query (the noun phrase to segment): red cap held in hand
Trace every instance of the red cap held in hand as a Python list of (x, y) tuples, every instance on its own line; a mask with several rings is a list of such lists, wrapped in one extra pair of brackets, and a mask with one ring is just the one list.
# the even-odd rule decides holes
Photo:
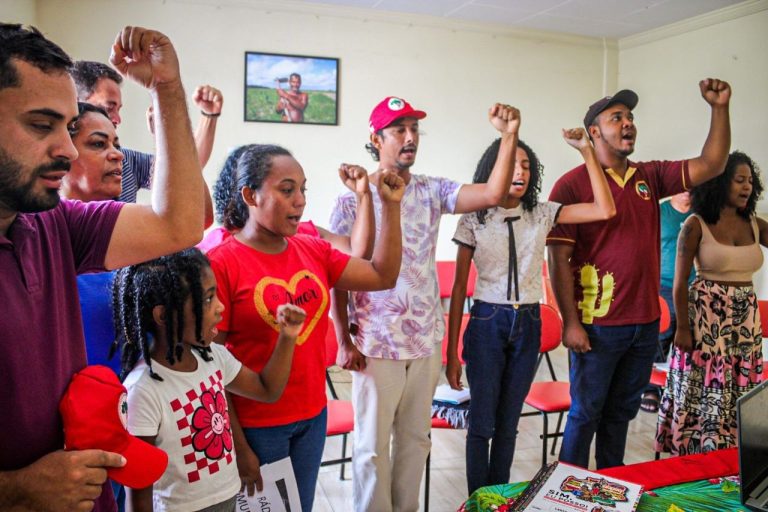
[(107, 468), (108, 477), (130, 488), (139, 489), (150, 486), (162, 476), (168, 464), (168, 456), (164, 451), (129, 434), (126, 427), (127, 409), (127, 392), (115, 373), (109, 367), (92, 364), (74, 375), (65, 394), (60, 403), (60, 410), (63, 420), (66, 450), (99, 449), (120, 454), (126, 459), (126, 464), (120, 468)]

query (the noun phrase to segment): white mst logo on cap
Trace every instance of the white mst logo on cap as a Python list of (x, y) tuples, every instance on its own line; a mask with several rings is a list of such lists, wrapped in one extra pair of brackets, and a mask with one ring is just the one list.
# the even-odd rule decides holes
[(388, 108), (393, 111), (397, 111), (403, 109), (404, 107), (404, 103), (401, 99), (393, 97), (388, 102)]
[(123, 392), (120, 397), (118, 401), (118, 415), (124, 428), (127, 430), (127, 412), (128, 408), (127, 403), (127, 393)]

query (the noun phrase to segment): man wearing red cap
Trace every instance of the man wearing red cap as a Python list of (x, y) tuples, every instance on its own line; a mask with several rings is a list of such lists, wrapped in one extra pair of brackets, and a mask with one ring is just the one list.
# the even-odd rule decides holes
[(65, 446), (58, 404), (72, 376), (87, 364), (76, 287), (76, 274), (118, 268), (180, 250), (199, 241), (203, 230), (203, 179), (194, 146), (175, 49), (164, 34), (134, 26), (123, 29), (112, 46), (111, 64), (149, 90), (162, 127), (158, 131), (154, 197), (152, 206), (109, 202), (84, 203), (59, 199), (62, 179), (78, 155), (68, 130), (78, 112), (74, 83), (68, 71), (72, 64), (66, 53), (36, 30), (0, 22), (0, 229), (0, 342), (0, 411), (0, 510), (44, 510), (48, 511), (115, 510), (115, 503), (108, 485), (101, 491), (109, 468), (124, 465), (121, 455), (103, 450), (62, 450)]
[[(556, 225), (547, 238), (553, 289), (564, 321), (563, 344), (570, 349), (570, 382), (572, 403), (566, 424), (560, 460), (587, 468), (592, 440), (596, 435), (596, 466), (600, 468), (622, 465), (629, 422), (639, 411), (641, 392), (649, 381), (659, 333), (659, 200), (707, 181), (723, 171), (730, 145), (729, 103), (731, 91), (727, 82), (708, 78), (699, 83), (701, 94), (711, 108), (711, 120), (708, 137), (699, 156), (690, 160), (634, 162), (628, 160), (634, 149), (637, 130), (632, 112), (639, 98), (633, 91), (625, 90), (595, 102), (588, 110), (583, 122), (593, 141), (598, 158), (607, 175), (617, 214), (609, 221), (575, 225)], [(550, 200), (566, 205), (592, 199), (585, 166), (581, 165), (562, 176), (553, 187)]]
[[(370, 143), (366, 146), (380, 166), (370, 177), (371, 187), (377, 186), (382, 170), (396, 170), (407, 185), (401, 205), (404, 238), (401, 270), (395, 288), (379, 292), (356, 292), (351, 295), (351, 303), (345, 292), (336, 292), (334, 317), (340, 342), (339, 361), (342, 367), (352, 371), (355, 418), (353, 469), (354, 508), (359, 511), (416, 511), (419, 507), (419, 488), (430, 443), (429, 437), (431, 401), (437, 379), (440, 351), (433, 357), (434, 345), (442, 340), (445, 327), (439, 297), (434, 255), (441, 214), (470, 212), (498, 205), (510, 188), (520, 120), (519, 112), (513, 107), (497, 104), (489, 110), (489, 120), (502, 136), (499, 156), (487, 184), (462, 185), (446, 178), (412, 174), (410, 170), (415, 161), (419, 140), (419, 121), (427, 115), (399, 97), (387, 97), (374, 108), (370, 116)], [(343, 194), (338, 200), (331, 218), (332, 231), (349, 235), (355, 216), (355, 200), (353, 194)], [(380, 219), (381, 205), (373, 193), (375, 215)]]

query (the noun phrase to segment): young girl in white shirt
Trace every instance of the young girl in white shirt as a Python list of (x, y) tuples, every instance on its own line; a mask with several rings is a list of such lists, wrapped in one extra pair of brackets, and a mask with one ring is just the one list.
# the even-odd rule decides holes
[(289, 304), (279, 305), (276, 316), (279, 338), (269, 361), (260, 373), (255, 373), (232, 356), (225, 347), (212, 343), (224, 308), (216, 294), (216, 280), (206, 257), (196, 248), (118, 270), (113, 287), (113, 304), (118, 344), (122, 345), (122, 376), (128, 392), (128, 429), (130, 433), (166, 451), (169, 457), (168, 469), (153, 486), (143, 489), (128, 489), (128, 511), (235, 511), (235, 496), (240, 488), (225, 390), (257, 400), (271, 402), (279, 398), (288, 379), (296, 339), (305, 319), (304, 310)]

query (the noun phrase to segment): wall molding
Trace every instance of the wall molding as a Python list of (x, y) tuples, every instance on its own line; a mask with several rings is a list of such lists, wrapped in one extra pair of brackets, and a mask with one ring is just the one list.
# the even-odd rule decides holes
[(620, 51), (651, 43), (732, 20), (751, 15), (768, 9), (768, 0), (747, 0), (747, 1), (704, 14), (631, 36), (619, 39), (617, 47)]

